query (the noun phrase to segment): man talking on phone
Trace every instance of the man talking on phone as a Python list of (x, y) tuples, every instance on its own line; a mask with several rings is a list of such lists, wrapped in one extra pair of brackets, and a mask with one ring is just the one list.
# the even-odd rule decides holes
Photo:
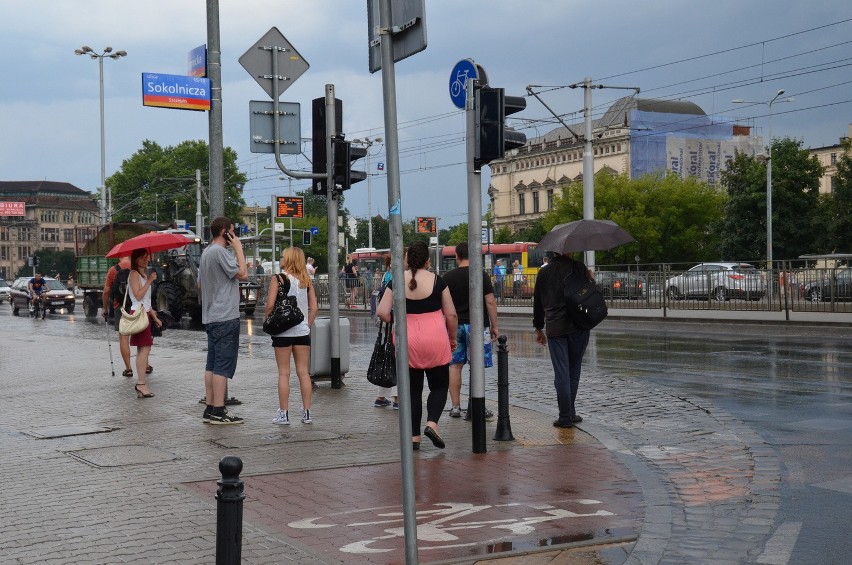
[(234, 232), (234, 225), (227, 217), (218, 217), (212, 221), (210, 229), (212, 240), (202, 254), (199, 269), (199, 279), (202, 307), (202, 322), (205, 326), (208, 340), (208, 350), (204, 376), (207, 403), (203, 416), (203, 422), (217, 425), (242, 424), (243, 419), (227, 412), (225, 408), (225, 398), (229, 379), (233, 378), (236, 368), (240, 333), (239, 304), (240, 300), (239, 281), (248, 280), (247, 264), (241, 242)]

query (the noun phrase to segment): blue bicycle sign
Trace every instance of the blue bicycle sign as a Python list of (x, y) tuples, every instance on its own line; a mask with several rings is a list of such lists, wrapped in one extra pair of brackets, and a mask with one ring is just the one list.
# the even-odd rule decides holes
[(449, 82), (449, 90), (452, 102), (457, 108), (464, 109), (466, 101), (466, 90), (465, 88), (467, 79), (478, 79), (478, 73), (476, 64), (471, 59), (463, 59), (458, 62), (451, 71)]

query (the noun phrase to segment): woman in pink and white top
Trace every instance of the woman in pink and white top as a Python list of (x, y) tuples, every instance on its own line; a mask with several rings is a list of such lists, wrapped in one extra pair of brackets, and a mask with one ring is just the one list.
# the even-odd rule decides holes
[[(424, 379), (428, 382), (430, 392), (427, 398), (427, 421), (423, 432), (436, 447), (443, 449), (445, 445), (438, 432), (438, 422), (447, 401), (449, 382), (449, 363), (456, 345), (458, 318), (449, 290), (442, 279), (428, 270), (430, 265), (428, 248), (424, 242), (415, 242), (407, 249), (407, 268), (405, 272), (406, 321), (407, 326), (412, 429), (412, 448), (419, 450), (421, 437), (419, 433), (422, 416), (422, 395)], [(394, 281), (390, 281), (377, 310), (377, 314), (385, 323), (392, 320)]]

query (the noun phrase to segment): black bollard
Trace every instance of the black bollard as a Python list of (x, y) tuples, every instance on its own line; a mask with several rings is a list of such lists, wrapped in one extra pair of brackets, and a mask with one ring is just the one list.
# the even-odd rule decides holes
[(505, 335), (498, 336), (497, 355), (498, 387), (498, 417), (494, 440), (499, 441), (510, 441), (514, 439), (511, 429), (509, 414), (509, 394), (508, 371), (508, 349), (506, 345), (507, 339)]
[(242, 521), (243, 517), (244, 485), (238, 477), (244, 465), (239, 457), (227, 456), (220, 460), (219, 467), (222, 477), (217, 483), (219, 487), (216, 496), (217, 502), (216, 565), (238, 565), (241, 561)]

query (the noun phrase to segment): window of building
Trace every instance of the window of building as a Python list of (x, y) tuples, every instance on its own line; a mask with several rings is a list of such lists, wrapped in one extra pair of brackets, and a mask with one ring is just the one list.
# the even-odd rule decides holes
[(22, 259), (31, 256), (32, 250), (33, 249), (29, 246), (19, 246), (18, 249), (19, 255), (19, 259)]
[(41, 210), (40, 215), (41, 222), (50, 223), (54, 223), (58, 222), (59, 214), (57, 210)]
[(46, 242), (59, 242), (59, 228), (42, 228), (41, 233), (41, 241)]
[(532, 197), (533, 213), (537, 213), (540, 211), (539, 202), (539, 193), (540, 192), (536, 191), (532, 193)]
[(830, 158), (830, 164), (832, 165), (836, 165), (836, 161), (837, 155), (836, 153), (831, 153)]
[(63, 229), (62, 234), (63, 242), (68, 243), (74, 243), (74, 229)]
[(28, 227), (18, 227), (18, 241), (30, 241), (32, 237), (33, 233), (32, 229)]
[(525, 196), (522, 192), (518, 196), (518, 211), (519, 215), (523, 215), (526, 213), (525, 208)]
[(834, 193), (836, 192), (836, 188), (837, 180), (836, 176), (831, 176), (830, 179), (830, 193)]
[(10, 237), (9, 228), (4, 227), (0, 227), (0, 241), (10, 241)]
[(64, 211), (63, 212), (63, 223), (73, 223), (74, 221), (74, 212), (72, 211), (66, 210)]
[(621, 143), (617, 143), (616, 146), (616, 150), (617, 152), (621, 152)]
[(80, 212), (78, 218), (78, 223), (85, 224), (89, 224), (93, 225), (96, 224), (95, 215), (90, 212)]
[(11, 259), (10, 251), (10, 247), (5, 245), (1, 246), (0, 247), (0, 260), (6, 261)]
[(547, 209), (549, 210), (553, 208), (553, 200), (554, 192), (551, 188), (550, 190), (547, 190)]

